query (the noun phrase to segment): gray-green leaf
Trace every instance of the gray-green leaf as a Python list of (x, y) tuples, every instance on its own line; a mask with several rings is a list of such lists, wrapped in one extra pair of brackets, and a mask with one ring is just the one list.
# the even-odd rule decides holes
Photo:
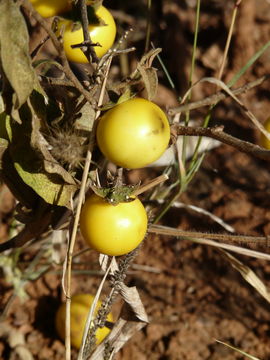
[(16, 94), (15, 108), (19, 108), (27, 99), (34, 88), (38, 86), (37, 78), (31, 63), (31, 59), (29, 55), (29, 38), (26, 23), (17, 3), (11, 0), (0, 0), (0, 55), (3, 69), (5, 74)]

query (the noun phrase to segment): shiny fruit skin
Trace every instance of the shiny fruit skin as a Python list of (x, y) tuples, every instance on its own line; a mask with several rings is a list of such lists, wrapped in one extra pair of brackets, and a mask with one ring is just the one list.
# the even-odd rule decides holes
[(46, 18), (58, 15), (70, 9), (70, 6), (71, 2), (67, 0), (30, 0), (30, 1), (35, 9), (42, 17)]
[[(87, 294), (76, 294), (71, 299), (71, 311), (70, 309), (71, 317), (71, 345), (75, 348), (79, 349), (81, 344), (84, 328), (87, 318), (90, 307), (94, 299), (94, 296)], [(56, 328), (57, 332), (62, 340), (65, 341), (65, 317), (66, 305), (64, 302), (57, 311), (55, 321)], [(96, 331), (97, 345), (108, 335), (111, 330), (106, 327), (101, 328)], [(109, 313), (107, 320), (111, 322), (113, 321), (112, 313)], [(99, 308), (101, 304), (100, 300), (96, 308)]]
[(138, 198), (129, 202), (122, 202), (115, 205), (110, 204), (104, 199), (94, 194), (93, 193), (86, 201), (83, 206), (80, 218), (80, 228), (83, 237), (90, 247), (103, 254), (111, 256), (121, 256), (135, 249), (141, 242), (144, 239), (147, 229), (148, 218), (144, 207)]
[(105, 113), (99, 121), (97, 128), (97, 142), (100, 149), (105, 157), (117, 165), (129, 169), (141, 168), (157, 160), (167, 148), (170, 138), (170, 127), (166, 115), (157, 105), (150, 101), (142, 98), (133, 98), (117, 105)]
[[(260, 142), (262, 147), (266, 148), (266, 149), (270, 150), (270, 142), (266, 137), (265, 135), (261, 134), (261, 140)], [(268, 118), (264, 124), (264, 128), (270, 133), (270, 118)]]
[[(116, 27), (115, 22), (110, 12), (104, 6), (100, 6), (96, 11), (96, 15), (104, 21), (105, 25), (89, 25), (89, 32), (91, 39), (93, 43), (98, 43), (102, 46), (95, 46), (96, 55), (100, 58), (110, 49), (114, 42), (116, 34)], [(73, 24), (71, 21), (62, 21), (61, 23), (65, 25), (65, 30), (63, 36), (63, 44), (66, 55), (69, 61), (80, 63), (89, 63), (86, 57), (80, 48), (71, 49), (71, 45), (79, 44), (84, 41), (83, 32), (82, 28), (81, 28), (72, 32)]]

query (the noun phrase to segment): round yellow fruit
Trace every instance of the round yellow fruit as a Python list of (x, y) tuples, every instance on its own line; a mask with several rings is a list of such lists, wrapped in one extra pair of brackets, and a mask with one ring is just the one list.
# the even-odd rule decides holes
[[(91, 39), (93, 43), (99, 43), (101, 46), (95, 46), (96, 55), (100, 58), (111, 48), (114, 42), (116, 34), (116, 27), (115, 22), (110, 12), (104, 6), (100, 6), (96, 11), (96, 15), (104, 21), (103, 25), (90, 24), (88, 29)], [(89, 63), (86, 57), (80, 48), (72, 48), (71, 45), (79, 44), (84, 41), (83, 32), (82, 28), (77, 30), (73, 31), (73, 25), (72, 21), (64, 20), (59, 23), (60, 28), (63, 24), (65, 29), (63, 35), (63, 44), (66, 56), (67, 56), (68, 60), (79, 63)]]
[(133, 201), (127, 202), (121, 202), (116, 205), (109, 204), (105, 199), (93, 194), (86, 201), (83, 206), (80, 218), (80, 229), (83, 237), (90, 247), (103, 254), (111, 256), (121, 256), (135, 249), (141, 242), (144, 239), (147, 229), (148, 218), (144, 206), (137, 197)]
[[(89, 310), (95, 297), (90, 294), (76, 294), (71, 299), (71, 308), (70, 312), (71, 320), (71, 345), (76, 348), (79, 349), (81, 345), (84, 329), (85, 324), (87, 319)], [(66, 305), (64, 302), (59, 308), (56, 314), (55, 323), (57, 332), (62, 340), (65, 341), (65, 319), (66, 315), (65, 313), (66, 309)], [(106, 327), (101, 328), (96, 331), (97, 345), (110, 333), (110, 329)], [(114, 318), (110, 312), (106, 320), (112, 322)], [(96, 314), (98, 309), (101, 305), (101, 302), (99, 300), (97, 307)]]
[(142, 98), (133, 98), (117, 105), (105, 113), (99, 121), (97, 128), (97, 142), (100, 149), (105, 157), (117, 165), (129, 169), (141, 168), (157, 160), (167, 148), (170, 138), (170, 127), (166, 116), (162, 109), (152, 102)]
[(46, 18), (58, 15), (64, 12), (69, 10), (71, 7), (71, 1), (69, 0), (30, 0), (30, 1), (37, 12), (42, 16)]
[[(261, 140), (260, 142), (262, 147), (266, 148), (266, 149), (270, 150), (270, 142), (266, 137), (265, 135), (261, 134)], [(269, 132), (270, 135), (270, 118), (268, 118), (264, 124), (264, 128)]]

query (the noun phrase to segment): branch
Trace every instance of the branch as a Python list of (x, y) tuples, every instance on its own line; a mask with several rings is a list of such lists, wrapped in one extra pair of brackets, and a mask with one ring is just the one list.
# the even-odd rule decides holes
[[(215, 104), (220, 101), (223, 100), (229, 96), (229, 95), (222, 91), (221, 91), (217, 93), (198, 101), (193, 102), (186, 104), (184, 104), (180, 106), (175, 108), (171, 108), (168, 112), (169, 115), (172, 116), (178, 113), (185, 112), (196, 109), (201, 107)], [(231, 91), (234, 95), (238, 95), (246, 92), (253, 88), (262, 84), (265, 80), (269, 79), (270, 75), (265, 75), (261, 77), (260, 78), (246, 84), (242, 87), (241, 87)]]
[(181, 126), (178, 124), (173, 124), (171, 127), (171, 132), (177, 136), (181, 135), (190, 136), (203, 136), (212, 138), (217, 140), (225, 144), (232, 146), (240, 151), (248, 154), (263, 160), (270, 161), (270, 151), (263, 148), (259, 146), (246, 141), (241, 140), (228, 134), (223, 131), (224, 126), (219, 126), (211, 128), (193, 127), (189, 127)]
[[(89, 25), (88, 19), (87, 8), (85, 0), (79, 0), (79, 6), (81, 14), (82, 26), (83, 33), (84, 39), (83, 45), (81, 48), (90, 63), (92, 61), (97, 64), (99, 60), (96, 54), (90, 35), (88, 27)], [(86, 50), (83, 48), (86, 47)]]
[(270, 247), (270, 237), (264, 236), (258, 236), (260, 237), (252, 236), (239, 235), (221, 234), (213, 234), (200, 232), (190, 231), (186, 231), (179, 229), (175, 229), (175, 228), (158, 225), (151, 224), (149, 227), (148, 232), (162, 235), (173, 236), (184, 238), (197, 238), (210, 239), (218, 241), (234, 243), (241, 244), (253, 244)]

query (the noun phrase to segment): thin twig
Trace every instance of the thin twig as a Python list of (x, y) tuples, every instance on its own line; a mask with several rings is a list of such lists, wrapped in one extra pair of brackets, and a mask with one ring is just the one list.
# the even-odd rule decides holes
[(159, 176), (147, 183), (141, 186), (136, 190), (134, 191), (133, 195), (137, 196), (138, 195), (150, 189), (155, 186), (156, 186), (165, 181), (170, 177), (166, 174), (164, 174)]
[(32, 52), (30, 55), (31, 59), (34, 60), (34, 59), (37, 55), (46, 42), (50, 39), (49, 35), (48, 35), (44, 38), (43, 38)]
[(39, 81), (40, 81), (42, 85), (59, 86), (66, 86), (70, 87), (74, 85), (71, 81), (67, 79), (57, 78), (49, 77), (41, 75), (39, 75)]
[(62, 45), (55, 34), (50, 27), (46, 20), (35, 10), (30, 2), (26, 0), (23, 0), (22, 5), (25, 10), (31, 13), (34, 19), (43, 27), (50, 37), (53, 44), (58, 53), (62, 63), (63, 67), (63, 71), (67, 77), (84, 97), (85, 97), (90, 104), (94, 103), (93, 102), (93, 98), (86, 89), (82, 86), (80, 82), (77, 78), (72, 71), (70, 67)]
[[(223, 100), (230, 96), (226, 93), (222, 91), (221, 91), (217, 93), (198, 101), (193, 102), (169, 109), (168, 113), (171, 117), (172, 116), (178, 113), (185, 112), (203, 107), (205, 106), (212, 105), (222, 100)], [(270, 75), (265, 75), (253, 81), (248, 83), (243, 86), (231, 91), (234, 95), (238, 95), (246, 92), (257, 86), (261, 85), (264, 81), (269, 79)]]
[(171, 131), (178, 136), (180, 135), (193, 136), (203, 136), (212, 138), (218, 140), (223, 143), (231, 146), (237, 149), (242, 152), (246, 153), (255, 157), (263, 160), (270, 161), (270, 151), (263, 148), (259, 146), (246, 141), (241, 140), (228, 134), (223, 131), (223, 126), (219, 126), (211, 128), (193, 127), (185, 127), (178, 124), (171, 125)]
[(147, 19), (146, 36), (145, 47), (145, 51), (146, 53), (149, 49), (149, 47), (151, 32), (151, 22), (152, 18), (151, 14), (152, 8), (152, 0), (147, 0)]

